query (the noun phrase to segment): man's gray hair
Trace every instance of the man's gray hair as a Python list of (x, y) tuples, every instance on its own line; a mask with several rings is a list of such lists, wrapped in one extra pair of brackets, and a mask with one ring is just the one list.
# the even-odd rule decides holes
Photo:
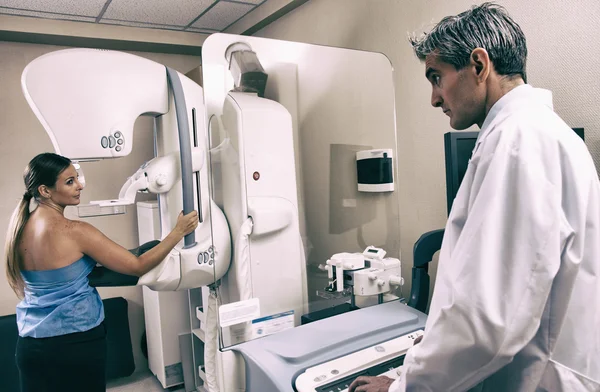
[(486, 50), (497, 73), (506, 76), (520, 75), (526, 83), (526, 66), (527, 50), (525, 36), (519, 25), (511, 18), (502, 6), (492, 3), (483, 3), (457, 15), (444, 18), (429, 32), (419, 37), (413, 37), (409, 40), (418, 58), (423, 62), (428, 55), (434, 53), (441, 61), (453, 65), (458, 71), (469, 64), (472, 51), (477, 48), (482, 48)]

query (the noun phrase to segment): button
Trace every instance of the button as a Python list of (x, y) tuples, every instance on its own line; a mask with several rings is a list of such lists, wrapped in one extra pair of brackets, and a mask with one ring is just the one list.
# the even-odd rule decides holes
[(378, 346), (380, 345), (374, 347), (377, 352), (384, 352), (386, 351), (384, 347), (382, 346)]
[(198, 264), (202, 264), (204, 261), (204, 255), (203, 253), (199, 253), (198, 256)]
[(167, 184), (167, 179), (165, 174), (163, 173), (161, 173), (156, 176), (156, 184), (159, 186), (163, 186)]
[(116, 143), (116, 141), (114, 137), (113, 136), (109, 136), (109, 148), (111, 148), (115, 147)]
[(118, 146), (114, 149), (118, 152), (120, 152), (122, 148), (120, 147), (122, 146)]
[(109, 139), (105, 136), (103, 136), (101, 140), (101, 144), (103, 148), (107, 148), (109, 143), (108, 140)]
[(118, 139), (117, 142), (118, 145), (122, 145), (124, 141), (122, 140), (124, 139)]
[(114, 133), (114, 137), (116, 138), (120, 138), (121, 137), (121, 133), (118, 131)]
[(339, 370), (335, 369), (331, 371), (331, 374), (335, 375), (339, 374)]

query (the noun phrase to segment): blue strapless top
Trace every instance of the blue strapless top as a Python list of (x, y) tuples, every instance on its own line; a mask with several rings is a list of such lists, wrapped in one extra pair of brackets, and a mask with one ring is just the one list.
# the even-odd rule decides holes
[(85, 256), (68, 266), (52, 270), (30, 271), (21, 271), (25, 284), (25, 295), (23, 300), (17, 305), (16, 314), (19, 333), (21, 337), (43, 338), (90, 330), (100, 324), (104, 319), (103, 303), (96, 289), (89, 285), (88, 275), (93, 269), (96, 263), (91, 257)]

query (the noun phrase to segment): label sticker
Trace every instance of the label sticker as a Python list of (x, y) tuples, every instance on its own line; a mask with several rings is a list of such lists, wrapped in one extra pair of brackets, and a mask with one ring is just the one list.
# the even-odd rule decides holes
[(248, 300), (222, 305), (219, 308), (219, 323), (221, 327), (226, 327), (244, 322), (251, 321), (260, 316), (260, 306), (258, 298), (253, 298)]
[(284, 312), (256, 319), (252, 321), (252, 338), (254, 339), (283, 331), (289, 329), (294, 328), (294, 310)]

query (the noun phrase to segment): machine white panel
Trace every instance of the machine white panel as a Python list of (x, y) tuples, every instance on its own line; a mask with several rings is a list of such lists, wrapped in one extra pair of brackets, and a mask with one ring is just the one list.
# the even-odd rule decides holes
[(168, 92), (165, 66), (135, 55), (120, 52), (90, 49), (69, 49), (49, 53), (34, 60), (24, 69), (21, 82), (25, 97), (47, 132), (57, 153), (72, 159), (97, 159), (124, 156), (131, 152), (134, 121), (143, 113), (165, 114), (168, 109)]
[[(229, 137), (232, 149), (229, 153), (224, 152), (221, 159), (223, 169), (224, 207), (234, 238), (237, 238), (240, 225), (250, 216), (253, 221), (253, 228), (249, 240), (249, 257), (252, 286), (252, 296), (260, 299), (261, 317), (294, 310), (295, 325), (299, 325), (306, 303), (303, 292), (302, 270), (305, 262), (303, 255), (299, 228), (293, 137), (291, 116), (284, 107), (276, 102), (245, 93), (230, 93), (226, 99), (223, 113), (223, 124)], [(226, 279), (231, 282), (238, 278), (236, 268), (232, 268)], [(229, 293), (229, 300), (237, 300), (239, 293), (232, 289)], [(232, 343), (238, 342), (233, 338)]]

